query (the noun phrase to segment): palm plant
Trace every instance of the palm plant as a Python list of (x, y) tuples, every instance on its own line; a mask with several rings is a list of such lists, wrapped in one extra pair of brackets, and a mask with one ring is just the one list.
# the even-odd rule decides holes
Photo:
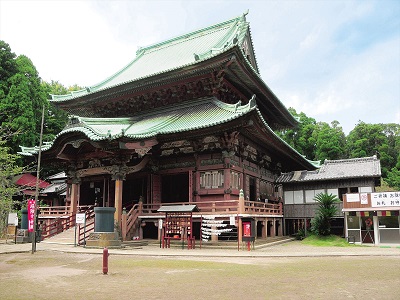
[(337, 213), (337, 208), (336, 203), (340, 202), (336, 195), (324, 193), (320, 193), (315, 196), (314, 200), (318, 203), (318, 207), (316, 211), (315, 216), (311, 222), (311, 231), (317, 235), (326, 236), (330, 235), (331, 231), (331, 224), (332, 218), (334, 218)]

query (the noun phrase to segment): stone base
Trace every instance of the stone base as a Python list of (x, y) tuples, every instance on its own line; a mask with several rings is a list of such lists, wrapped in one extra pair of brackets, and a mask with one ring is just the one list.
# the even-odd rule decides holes
[(17, 229), (16, 243), (30, 243), (32, 241), (31, 236), (31, 235), (28, 231), (28, 229)]
[(117, 232), (95, 232), (90, 234), (88, 239), (86, 241), (86, 247), (91, 248), (122, 248), (121, 243), (122, 243)]

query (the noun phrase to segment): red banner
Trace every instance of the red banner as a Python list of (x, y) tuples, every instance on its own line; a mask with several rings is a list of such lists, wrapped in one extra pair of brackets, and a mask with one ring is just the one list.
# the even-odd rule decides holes
[(34, 231), (34, 227), (35, 209), (35, 201), (34, 199), (30, 199), (29, 201), (28, 199), (28, 230), (29, 232), (33, 232)]

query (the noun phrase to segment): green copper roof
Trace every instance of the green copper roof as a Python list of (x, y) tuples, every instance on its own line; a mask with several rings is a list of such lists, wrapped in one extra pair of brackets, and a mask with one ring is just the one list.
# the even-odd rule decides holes
[[(248, 113), (256, 108), (254, 96), (247, 105), (233, 104), (226, 104), (213, 97), (199, 99), (168, 107), (164, 107), (154, 110), (150, 113), (145, 113), (129, 118), (87, 118), (71, 116), (68, 125), (57, 135), (52, 143), (48, 143), (42, 147), (43, 151), (49, 150), (57, 138), (68, 133), (80, 132), (87, 136), (91, 141), (110, 140), (117, 139), (121, 137), (125, 137), (133, 139), (145, 139), (157, 136), (195, 130), (210, 127), (230, 121)], [(38, 148), (21, 147), (22, 150), (20, 154), (26, 155), (33, 154), (38, 152)]]
[(239, 17), (187, 34), (159, 43), (139, 49), (136, 54), (136, 58), (124, 68), (106, 80), (96, 85), (65, 95), (52, 95), (52, 101), (63, 101), (83, 96), (91, 93), (148, 77), (194, 64), (219, 54), (237, 45), (242, 43), (248, 31), (249, 25), (245, 18), (246, 13)]

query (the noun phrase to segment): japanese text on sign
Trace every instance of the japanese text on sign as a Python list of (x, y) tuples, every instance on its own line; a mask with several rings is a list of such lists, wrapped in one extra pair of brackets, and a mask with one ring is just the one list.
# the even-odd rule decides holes
[(34, 226), (35, 208), (35, 201), (34, 199), (30, 199), (29, 201), (28, 199), (28, 230), (29, 232), (33, 232), (34, 230)]
[(371, 203), (372, 207), (389, 207), (400, 206), (400, 192), (384, 192), (380, 193), (372, 193), (371, 196)]

